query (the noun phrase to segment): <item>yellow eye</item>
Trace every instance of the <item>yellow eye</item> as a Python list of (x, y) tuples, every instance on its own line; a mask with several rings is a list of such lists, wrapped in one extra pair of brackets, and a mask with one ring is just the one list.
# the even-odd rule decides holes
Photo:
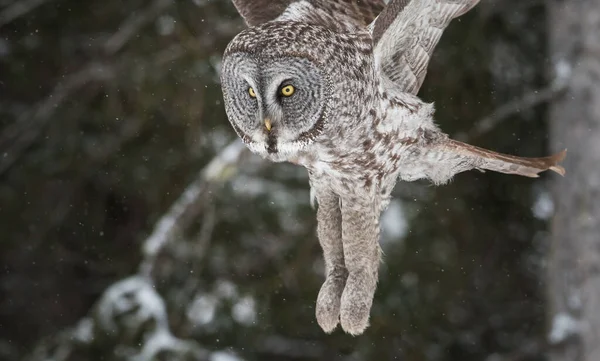
[(286, 97), (292, 96), (294, 94), (295, 90), (294, 86), (290, 85), (288, 85), (281, 88), (281, 94)]
[(256, 94), (253, 88), (251, 86), (248, 90), (249, 95), (253, 98), (257, 97), (256, 96)]

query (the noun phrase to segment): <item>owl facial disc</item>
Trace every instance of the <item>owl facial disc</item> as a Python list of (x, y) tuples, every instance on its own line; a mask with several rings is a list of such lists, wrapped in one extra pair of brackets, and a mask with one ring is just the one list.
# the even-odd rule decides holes
[(322, 120), (328, 103), (327, 80), (318, 64), (300, 55), (281, 54), (277, 56), (251, 52), (238, 51), (227, 54), (223, 59), (221, 81), (224, 92), (225, 106), (228, 117), (236, 132), (252, 152), (273, 161), (286, 161), (296, 157), (321, 131), (323, 124)]

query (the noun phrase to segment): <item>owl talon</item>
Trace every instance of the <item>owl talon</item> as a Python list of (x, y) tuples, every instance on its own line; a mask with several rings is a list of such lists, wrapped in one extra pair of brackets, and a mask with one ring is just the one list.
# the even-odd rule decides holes
[(323, 284), (318, 295), (316, 306), (316, 318), (319, 325), (323, 330), (324, 332), (329, 333), (333, 332), (339, 323), (341, 298), (345, 283), (346, 275), (336, 277), (334, 276), (329, 276)]
[[(341, 306), (340, 317), (342, 329), (347, 333), (356, 336), (362, 334), (369, 325), (369, 317), (374, 295), (376, 281), (371, 278), (367, 272), (362, 272), (351, 274), (348, 279), (341, 300)], [(372, 284), (374, 287), (364, 287)]]

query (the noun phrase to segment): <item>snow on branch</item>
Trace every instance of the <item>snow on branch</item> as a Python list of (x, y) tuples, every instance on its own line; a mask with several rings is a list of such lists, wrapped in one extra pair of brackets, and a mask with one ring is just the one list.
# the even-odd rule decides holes
[(34, 361), (52, 359), (58, 361), (70, 361), (72, 356), (84, 349), (102, 348), (105, 352), (125, 355), (125, 359), (133, 361), (149, 361), (157, 359), (158, 355), (168, 355), (168, 359), (179, 360), (212, 360), (219, 356), (204, 349), (193, 341), (180, 339), (174, 336), (170, 330), (165, 302), (155, 289), (151, 274), (155, 258), (162, 249), (190, 226), (207, 205), (206, 195), (216, 186), (231, 179), (236, 172), (244, 155), (249, 153), (246, 148), (239, 140), (235, 140), (214, 157), (157, 223), (154, 230), (142, 245), (144, 259), (141, 264), (139, 274), (130, 276), (111, 285), (104, 293), (90, 314), (84, 318), (74, 327), (58, 335), (50, 341), (41, 342), (28, 359)]
[(205, 196), (214, 184), (222, 183), (230, 179), (234, 174), (243, 155), (247, 153), (247, 149), (240, 140), (235, 140), (223, 149), (200, 173), (197, 179), (190, 184), (157, 223), (152, 233), (144, 242), (142, 248), (144, 259), (140, 267), (140, 273), (148, 277), (150, 276), (156, 256), (165, 246), (184, 231), (199, 215), (205, 202)]

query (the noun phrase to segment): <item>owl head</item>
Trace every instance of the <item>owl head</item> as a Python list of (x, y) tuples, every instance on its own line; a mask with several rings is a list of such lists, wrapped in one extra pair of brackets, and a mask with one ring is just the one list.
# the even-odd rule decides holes
[(247, 29), (234, 38), (225, 52), (222, 64), (221, 80), (226, 112), (233, 127), (239, 136), (254, 153), (273, 161), (285, 161), (294, 158), (321, 134), (329, 111), (330, 80), (315, 48), (310, 46), (308, 39), (301, 34), (302, 25), (291, 28), (280, 24), (273, 26), (268, 25)]

